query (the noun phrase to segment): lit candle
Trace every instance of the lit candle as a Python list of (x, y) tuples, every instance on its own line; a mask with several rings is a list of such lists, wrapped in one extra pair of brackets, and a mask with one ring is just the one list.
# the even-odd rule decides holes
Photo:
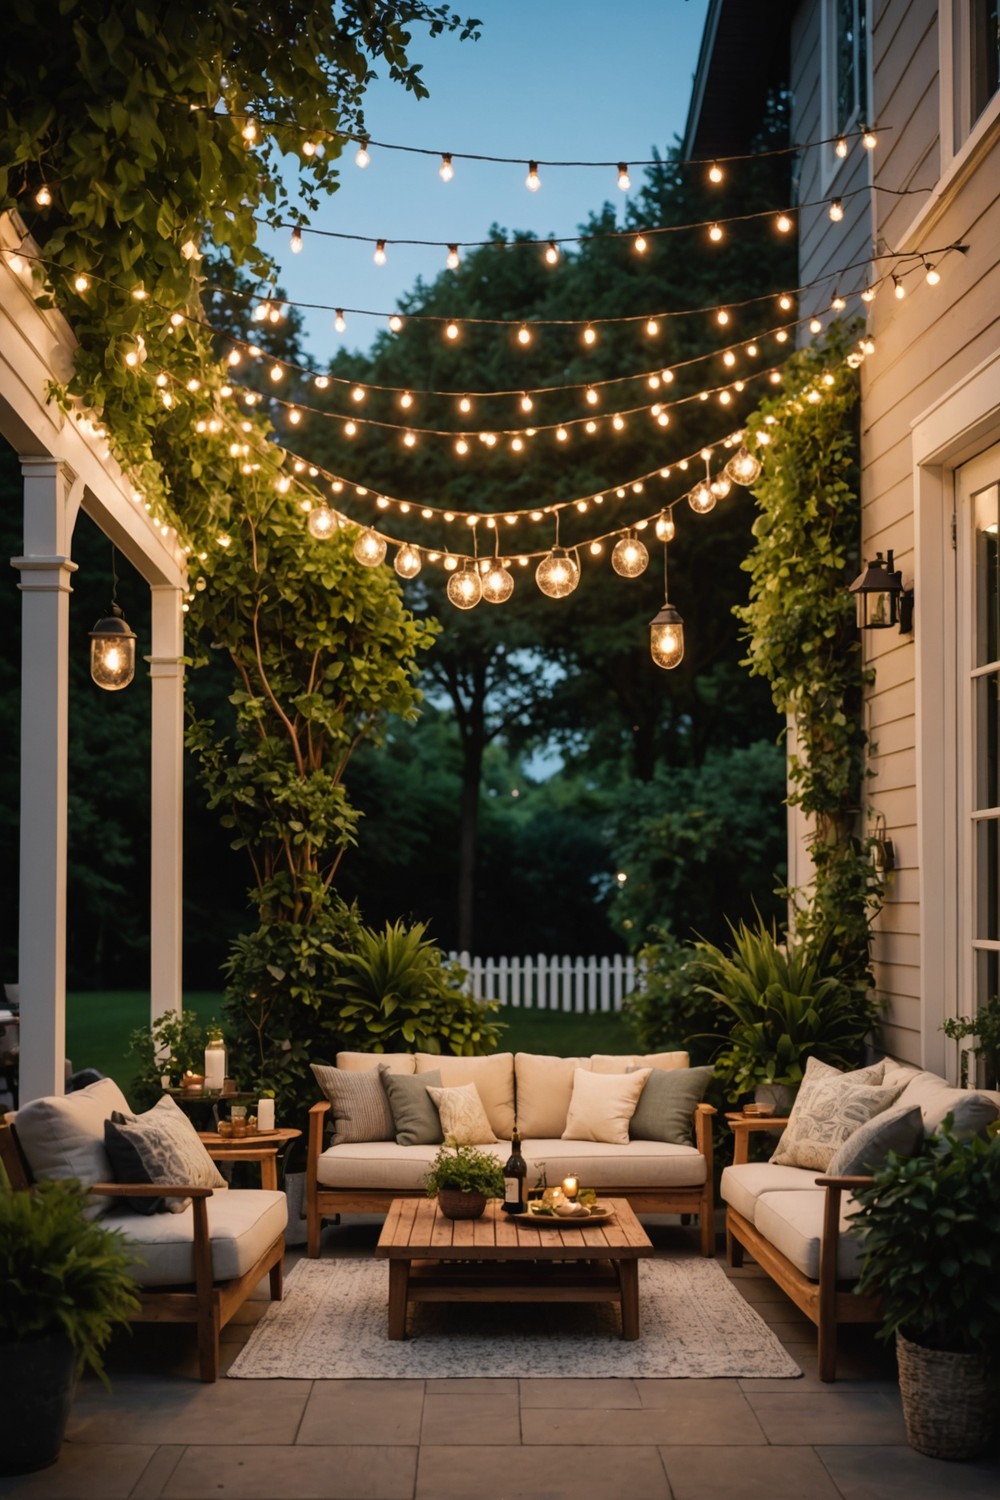
[(572, 1200), (576, 1198), (578, 1191), (578, 1179), (574, 1176), (567, 1176), (562, 1183), (562, 1189), (567, 1199)]

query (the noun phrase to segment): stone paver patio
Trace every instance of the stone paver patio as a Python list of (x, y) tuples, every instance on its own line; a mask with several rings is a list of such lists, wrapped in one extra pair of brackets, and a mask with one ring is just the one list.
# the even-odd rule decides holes
[[(921, 1457), (906, 1446), (892, 1357), (865, 1326), (846, 1330), (841, 1379), (826, 1386), (815, 1376), (814, 1329), (754, 1266), (749, 1264), (732, 1278), (783, 1341), (805, 1374), (801, 1380), (646, 1380), (226, 1381), (199, 1383), (190, 1329), (142, 1326), (115, 1341), (108, 1362), (112, 1391), (89, 1379), (80, 1387), (61, 1459), (50, 1470), (0, 1482), (0, 1496), (14, 1500), (357, 1500), (636, 1500), (994, 1500), (1000, 1493), (1000, 1451), (976, 1463), (950, 1464)], [(325, 1232), (323, 1256), (362, 1253), (374, 1247), (380, 1220), (356, 1220)], [(223, 1334), (225, 1367), (267, 1305), (264, 1287)], [(694, 1244), (694, 1235), (664, 1222), (646, 1221), (659, 1251)]]

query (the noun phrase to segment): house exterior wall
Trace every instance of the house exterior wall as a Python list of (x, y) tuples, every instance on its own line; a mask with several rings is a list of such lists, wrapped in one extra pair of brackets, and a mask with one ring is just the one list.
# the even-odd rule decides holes
[[(847, 315), (865, 313), (877, 347), (862, 367), (862, 550), (867, 559), (891, 547), (905, 584), (916, 586), (915, 632), (867, 631), (862, 647), (876, 677), (866, 696), (866, 727), (870, 735), (868, 803), (884, 817), (897, 862), (875, 930), (876, 984), (886, 1003), (884, 1040), (902, 1058), (956, 1070), (939, 1030), (943, 1017), (974, 1010), (961, 938), (963, 883), (959, 849), (961, 763), (955, 681), (962, 584), (952, 537), (955, 470), (1000, 439), (1000, 100), (995, 97), (976, 123), (962, 122), (962, 8), (948, 0), (870, 0), (869, 15), (870, 116), (879, 137), (874, 153), (854, 145), (842, 164), (823, 148), (805, 153), (799, 181), (801, 263), (802, 313), (828, 316), (831, 277), (836, 268), (866, 260), (870, 252), (930, 252), (942, 279), (932, 288), (918, 259), (909, 263), (902, 301), (885, 282), (868, 308), (855, 296), (869, 275), (863, 264), (837, 288), (848, 297)], [(797, 9), (792, 28), (793, 139), (815, 141), (822, 133), (823, 0), (807, 0)], [(844, 221), (831, 224), (825, 200), (845, 198)], [(903, 272), (903, 263), (875, 259), (876, 272)], [(936, 253), (957, 242), (968, 245), (967, 253)]]

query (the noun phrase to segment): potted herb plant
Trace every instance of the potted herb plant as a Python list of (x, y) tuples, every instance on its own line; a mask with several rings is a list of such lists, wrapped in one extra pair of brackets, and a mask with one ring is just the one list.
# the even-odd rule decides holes
[(496, 1157), (471, 1145), (459, 1144), (449, 1138), (438, 1151), (426, 1180), (426, 1190), (429, 1197), (436, 1196), (442, 1215), (451, 1218), (474, 1218), (482, 1216), (489, 1198), (502, 1198), (504, 1190), (503, 1172)]
[(715, 1000), (723, 1012), (729, 1029), (716, 1037), (720, 1048), (714, 1060), (716, 1072), (735, 1097), (752, 1094), (770, 1104), (776, 1113), (787, 1114), (810, 1055), (836, 1066), (853, 1066), (860, 1060), (865, 1040), (876, 1023), (878, 1009), (864, 988), (838, 972), (832, 936), (816, 942), (796, 938), (780, 941), (775, 927), (758, 918), (755, 927), (729, 925), (733, 940), (728, 952), (703, 940), (696, 945), (701, 992)]
[(0, 1447), (0, 1473), (13, 1474), (46, 1467), (58, 1457), (78, 1374), (87, 1366), (105, 1380), (101, 1355), (116, 1324), (126, 1322), (137, 1301), (129, 1268), (134, 1259), (119, 1235), (84, 1217), (86, 1198), (75, 1182), (43, 1182), (30, 1191), (15, 1190), (0, 1181), (0, 1367), (4, 1372), (4, 1439)]
[(893, 1155), (868, 1185), (853, 1191), (859, 1208), (854, 1220), (864, 1237), (864, 1257), (857, 1291), (878, 1294), (882, 1303), (882, 1337), (895, 1337), (904, 1415), (910, 1446), (929, 1456), (954, 1459), (974, 1457), (992, 1442), (1000, 1410), (1000, 1281), (996, 1275), (995, 1247), (1000, 1240), (1000, 1133), (989, 1138), (955, 1136), (947, 1119), (939, 1134), (928, 1136), (919, 1152), (908, 1160)]

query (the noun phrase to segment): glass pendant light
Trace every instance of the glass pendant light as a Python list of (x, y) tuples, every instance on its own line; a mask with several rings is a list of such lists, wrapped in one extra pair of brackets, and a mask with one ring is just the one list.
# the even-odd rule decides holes
[(131, 630), (117, 601), (117, 574), (115, 566), (115, 550), (112, 546), (112, 597), (108, 615), (98, 620), (89, 634), (91, 643), (90, 664), (91, 677), (97, 686), (107, 691), (116, 691), (130, 685), (135, 675), (135, 632)]

